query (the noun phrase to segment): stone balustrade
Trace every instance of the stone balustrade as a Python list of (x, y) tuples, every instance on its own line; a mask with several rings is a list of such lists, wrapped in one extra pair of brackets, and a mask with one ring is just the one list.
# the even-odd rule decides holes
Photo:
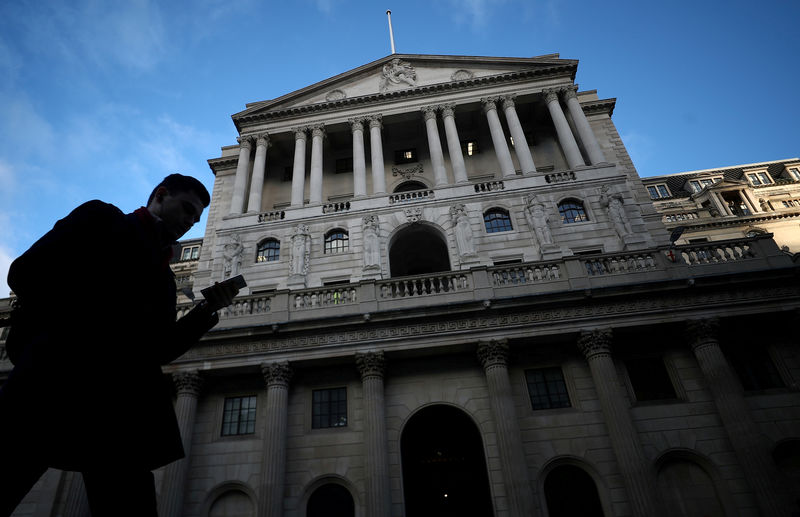
[(602, 256), (583, 259), (582, 261), (589, 276), (620, 274), (656, 270), (656, 265), (653, 253), (632, 253), (630, 254), (604, 255)]
[(542, 264), (516, 264), (505, 266), (501, 266), (490, 268), (492, 280), (495, 287), (499, 287), (557, 280), (561, 279), (561, 270), (558, 263), (546, 263)]
[(470, 279), (468, 273), (458, 272), (452, 272), (412, 277), (406, 277), (378, 282), (378, 288), (381, 299), (390, 299), (441, 294), (470, 289)]
[(326, 307), (356, 303), (358, 299), (358, 291), (355, 286), (347, 285), (323, 288), (302, 290), (293, 295), (294, 299), (293, 305), (295, 309), (305, 309)]
[(717, 241), (679, 246), (678, 248), (685, 263), (691, 265), (723, 263), (740, 261), (757, 257), (753, 244), (753, 239), (746, 238), (722, 241)]
[(559, 172), (550, 173), (545, 175), (545, 181), (548, 183), (561, 183), (576, 180), (576, 176), (574, 171), (561, 171)]
[(281, 210), (272, 210), (274, 211), (264, 212), (259, 214), (258, 218), (258, 222), (261, 223), (268, 222), (277, 221), (281, 220), (285, 218), (285, 211)]
[(323, 214), (342, 212), (349, 211), (350, 209), (350, 202), (333, 202), (335, 203), (330, 203), (323, 205), (322, 210)]
[(420, 190), (396, 193), (389, 196), (389, 203), (393, 204), (413, 202), (426, 200), (434, 198), (434, 191), (431, 189), (426, 189), (424, 190)]
[(697, 212), (685, 212), (683, 213), (679, 213), (667, 214), (663, 216), (663, 220), (665, 223), (672, 222), (676, 222), (696, 219), (700, 218)]
[(476, 193), (481, 193), (495, 191), (504, 190), (505, 186), (503, 180), (498, 180), (496, 181), (491, 181), (476, 183), (474, 185), (474, 189)]

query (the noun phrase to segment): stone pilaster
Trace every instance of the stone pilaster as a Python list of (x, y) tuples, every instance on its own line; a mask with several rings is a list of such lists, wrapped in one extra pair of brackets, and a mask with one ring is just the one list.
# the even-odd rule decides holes
[(658, 515), (655, 491), (655, 472), (644, 455), (638, 433), (635, 428), (626, 402), (621, 391), (617, 374), (611, 354), (612, 333), (609, 328), (582, 332), (578, 340), (578, 348), (587, 360), (599, 399), (613, 449), (616, 456), (626, 487), (634, 516), (647, 517)]
[(312, 150), (310, 170), (310, 203), (314, 204), (318, 204), (322, 202), (322, 197), (323, 177), (322, 173), (323, 163), (323, 149), (322, 145), (325, 134), (324, 126), (319, 125), (311, 127), (312, 135)]
[(582, 142), (592, 164), (597, 164), (605, 162), (604, 156), (595, 135), (577, 98), (577, 85), (572, 85), (565, 88), (563, 95), (569, 111), (576, 127)]
[(585, 165), (576, 141), (574, 136), (561, 107), (558, 97), (558, 89), (550, 89), (543, 92), (545, 100), (556, 130), (559, 142), (565, 154), (568, 164), (571, 169)]
[(507, 95), (502, 98), (502, 105), (513, 141), (514, 148), (523, 174), (537, 171), (522, 127), (518, 117), (512, 95)]
[(385, 167), (384, 163), (382, 141), (382, 115), (374, 115), (369, 117), (371, 155), (372, 181), (372, 188), (373, 194), (382, 194), (386, 193)]
[(431, 160), (433, 168), (435, 183), (436, 186), (443, 186), (447, 184), (447, 179), (442, 148), (436, 120), (436, 108), (432, 106), (422, 108), (422, 110), (425, 122)]
[(484, 114), (486, 115), (495, 151), (501, 171), (503, 177), (512, 177), (516, 175), (512, 159), (497, 111), (496, 102), (496, 98), (481, 98)]
[(488, 390), (497, 430), (497, 441), (503, 475), (503, 481), (507, 491), (509, 515), (513, 517), (529, 517), (535, 514), (532, 486), (529, 480), (528, 471), (518, 420), (512, 395), (512, 390), (508, 372), (508, 346), (506, 340), (479, 341), (477, 353), (486, 375)]
[(719, 414), (749, 484), (755, 493), (762, 515), (767, 516), (788, 516), (791, 512), (791, 501), (785, 488), (783, 479), (771, 457), (770, 441), (759, 429), (752, 416), (743, 395), (743, 389), (735, 373), (729, 364), (718, 341), (718, 332), (719, 322), (714, 318), (687, 321), (687, 333), (691, 347), (713, 397)]
[(264, 180), (266, 169), (267, 152), (270, 142), (268, 134), (263, 134), (258, 136), (256, 143), (256, 151), (250, 189), (248, 204), (248, 212), (256, 213), (261, 212), (262, 193), (264, 186)]
[(441, 106), (442, 119), (444, 124), (449, 155), (453, 170), (454, 178), (456, 183), (467, 183), (468, 179), (460, 141), (457, 130), (454, 117), (454, 106), (450, 104)]
[(352, 136), (353, 154), (353, 178), (354, 198), (362, 197), (366, 196), (366, 172), (363, 121), (360, 119), (350, 119)]
[(201, 390), (202, 380), (198, 372), (194, 370), (176, 372), (171, 375), (177, 391), (177, 400), (175, 408), (185, 455), (183, 459), (168, 464), (165, 470), (158, 510), (160, 517), (180, 517), (183, 513), (183, 502), (186, 488), (191, 450), (191, 445), (198, 399)]
[(385, 413), (384, 390), (385, 360), (383, 352), (356, 353), (355, 358), (362, 381), (364, 393), (365, 469), (366, 509), (366, 517), (380, 517), (389, 516), (391, 512), (391, 498), (389, 478), (389, 466)]
[(237, 138), (240, 145), (240, 150), (234, 182), (233, 192), (231, 201), (230, 214), (234, 215), (243, 213), (244, 207), (244, 196), (247, 183), (250, 156), (252, 147), (252, 140), (250, 136), (242, 136)]
[(65, 502), (63, 511), (61, 517), (90, 517), (90, 511), (88, 503), (88, 499), (82, 475), (80, 472), (71, 472), (71, 479)]
[(262, 363), (261, 370), (266, 383), (267, 395), (266, 420), (264, 424), (264, 439), (258, 516), (263, 517), (282, 517), (282, 510), (286, 471), (286, 458), (288, 407), (288, 394), (289, 384), (292, 374), (292, 370), (288, 362)]
[(291, 207), (302, 207), (304, 203), (305, 175), (306, 138), (307, 140), (306, 128), (293, 128), (295, 139), (295, 148), (292, 179), (291, 194)]

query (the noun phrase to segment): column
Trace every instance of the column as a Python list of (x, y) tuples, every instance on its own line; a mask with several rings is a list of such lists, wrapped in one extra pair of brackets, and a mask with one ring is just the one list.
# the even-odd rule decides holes
[(760, 431), (751, 414), (743, 395), (741, 384), (729, 364), (720, 346), (718, 339), (719, 321), (715, 319), (687, 321), (687, 331), (690, 344), (712, 395), (720, 417), (735, 451), (750, 487), (754, 491), (762, 516), (790, 516), (791, 502), (784, 487), (782, 477), (771, 457), (770, 440)]
[(258, 136), (256, 143), (256, 151), (253, 172), (251, 180), (250, 191), (248, 205), (248, 212), (261, 212), (262, 192), (263, 192), (266, 163), (267, 150), (269, 146), (269, 137), (266, 133)]
[(363, 124), (361, 119), (350, 119), (353, 142), (353, 150), (354, 198), (366, 196), (366, 173), (365, 154), (363, 128)]
[(587, 360), (598, 396), (613, 449), (618, 462), (627, 491), (634, 516), (647, 517), (658, 515), (655, 493), (655, 473), (643, 453), (638, 433), (633, 424), (626, 401), (621, 392), (617, 373), (611, 355), (611, 345), (612, 333), (609, 328), (582, 332), (578, 340), (578, 348)]
[(302, 207), (304, 202), (305, 176), (306, 134), (306, 128), (293, 128), (295, 136), (295, 149), (293, 167), (291, 195), (291, 207)]
[(383, 517), (391, 515), (391, 499), (389, 473), (389, 465), (385, 416), (384, 387), (385, 363), (383, 352), (375, 352), (359, 353), (355, 355), (356, 363), (361, 376), (364, 393), (364, 417), (366, 512), (366, 517)]
[(557, 132), (558, 139), (561, 146), (564, 151), (568, 164), (571, 169), (585, 165), (576, 141), (563, 112), (558, 99), (557, 90), (552, 89), (544, 91), (546, 102)]
[(259, 507), (258, 516), (263, 517), (281, 517), (285, 482), (288, 409), (288, 394), (289, 382), (292, 372), (288, 362), (262, 363), (261, 368), (267, 387), (267, 395), (266, 420), (264, 424), (264, 439), (261, 483), (259, 497)]
[(185, 455), (183, 459), (171, 463), (166, 466), (160, 497), (158, 513), (162, 517), (178, 517), (182, 515), (184, 495), (186, 491), (191, 450), (192, 435), (194, 427), (198, 398), (201, 388), (201, 378), (197, 371), (174, 372), (172, 376), (177, 392), (177, 399), (175, 410), (180, 430)]
[(90, 513), (86, 491), (81, 472), (71, 472), (72, 476), (65, 502), (62, 517), (90, 517)]
[(430, 106), (422, 108), (425, 122), (429, 147), (433, 169), (435, 182), (435, 186), (443, 186), (448, 183), (444, 164), (444, 159), (436, 119), (436, 109)]
[(605, 159), (593, 131), (577, 98), (577, 85), (571, 85), (564, 90), (564, 97), (569, 111), (592, 164), (604, 163)]
[(311, 127), (312, 135), (312, 147), (310, 179), (310, 203), (314, 204), (318, 204), (322, 202), (322, 182), (323, 150), (322, 146), (325, 133), (323, 125), (317, 125)]
[(385, 174), (381, 136), (382, 124), (382, 115), (374, 115), (369, 117), (371, 153), (372, 179), (372, 186), (373, 194), (382, 194), (386, 193)]
[(500, 165), (501, 171), (503, 177), (512, 177), (516, 175), (511, 156), (497, 112), (495, 98), (485, 98), (481, 100), (483, 106), (483, 110), (487, 118), (496, 155)]
[(523, 174), (536, 172), (536, 170), (533, 159), (520, 122), (517, 115), (512, 95), (508, 95), (503, 97), (502, 105), (511, 134), (513, 138), (514, 146)]
[(508, 373), (508, 349), (507, 340), (479, 341), (477, 353), (486, 375), (488, 390), (497, 430), (497, 442), (504, 482), (507, 492), (509, 513), (510, 517), (526, 517), (533, 516), (535, 511), (532, 486), (529, 480), (528, 471)]
[(450, 160), (453, 168), (454, 178), (456, 183), (463, 183), (468, 182), (468, 179), (459, 138), (454, 118), (454, 107), (451, 103), (441, 107), (442, 116), (444, 124)]
[(240, 152), (234, 181), (234, 185), (230, 211), (230, 215), (241, 214), (244, 209), (244, 194), (246, 189), (250, 155), (251, 151), (252, 143), (251, 137), (242, 136), (237, 138), (240, 145)]

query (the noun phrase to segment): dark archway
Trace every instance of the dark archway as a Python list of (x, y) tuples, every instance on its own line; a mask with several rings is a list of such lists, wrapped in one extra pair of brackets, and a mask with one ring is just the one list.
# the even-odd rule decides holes
[(589, 474), (579, 467), (572, 465), (560, 465), (552, 470), (545, 479), (544, 486), (548, 510), (550, 517), (571, 517), (575, 516), (590, 517), (603, 517), (604, 514), (595, 483)]
[(439, 272), (450, 271), (450, 261), (446, 243), (441, 235), (435, 230), (425, 224), (412, 224), (398, 232), (391, 244), (389, 252), (390, 270), (390, 276), (395, 277)]
[(427, 190), (428, 186), (419, 181), (411, 180), (410, 181), (406, 181), (400, 184), (394, 189), (394, 193), (398, 193), (405, 192), (421, 190)]
[(401, 438), (401, 448), (406, 517), (448, 517), (452, 516), (493, 517), (493, 511), (482, 439), (478, 428), (464, 412), (454, 407), (443, 405), (426, 407), (413, 416), (404, 429)]
[(328, 483), (316, 488), (308, 499), (306, 517), (354, 517), (354, 501), (348, 489), (341, 485), (336, 483)]

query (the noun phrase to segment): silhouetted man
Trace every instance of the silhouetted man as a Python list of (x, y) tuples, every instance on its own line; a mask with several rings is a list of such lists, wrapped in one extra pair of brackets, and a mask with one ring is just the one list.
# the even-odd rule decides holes
[(219, 321), (215, 311), (230, 302), (235, 292), (228, 292), (214, 305), (204, 301), (176, 322), (176, 288), (169, 262), (174, 242), (192, 227), (210, 201), (208, 192), (196, 178), (174, 174), (164, 179), (153, 191), (146, 206), (126, 215), (114, 206), (96, 200), (80, 205), (11, 264), (7, 281), (18, 299), (6, 348), (15, 367), (0, 391), (0, 516), (8, 516), (48, 467), (82, 472), (93, 517), (129, 515), (148, 516), (157, 514), (152, 470), (183, 457), (183, 449), (169, 389), (160, 367), (182, 355)]

